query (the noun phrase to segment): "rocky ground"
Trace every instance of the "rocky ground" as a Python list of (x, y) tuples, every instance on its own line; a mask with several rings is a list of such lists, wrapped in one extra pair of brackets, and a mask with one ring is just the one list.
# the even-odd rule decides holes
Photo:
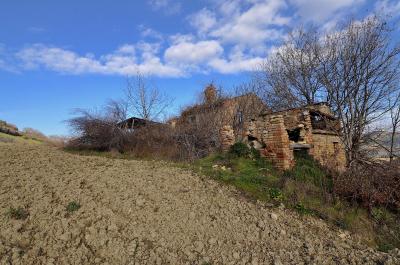
[[(268, 207), (262, 203), (248, 201), (236, 193), (232, 188), (223, 186), (211, 180), (171, 166), (164, 162), (132, 161), (73, 155), (44, 145), (13, 143), (0, 143), (0, 264), (400, 264), (400, 254), (398, 250), (387, 254), (376, 251), (361, 244), (352, 236), (329, 226), (322, 221), (309, 217), (301, 217), (289, 210)], [(24, 219), (18, 220), (9, 213), (10, 207), (25, 209), (29, 215)], [(76, 211), (67, 211), (67, 205), (71, 202), (77, 202), (82, 206)]]

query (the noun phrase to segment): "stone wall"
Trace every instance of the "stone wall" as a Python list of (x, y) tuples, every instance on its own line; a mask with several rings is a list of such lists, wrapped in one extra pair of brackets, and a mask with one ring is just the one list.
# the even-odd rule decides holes
[(346, 159), (344, 147), (339, 136), (332, 133), (321, 131), (315, 130), (313, 134), (313, 154), (312, 152), (313, 157), (326, 167), (340, 171), (344, 171), (346, 164)]
[(285, 170), (289, 169), (294, 165), (294, 161), (293, 152), (290, 148), (289, 144), (290, 144), (287, 132), (284, 123), (284, 119), (282, 115), (272, 115), (266, 123), (268, 126), (264, 132), (263, 137), (263, 141), (266, 145), (264, 149), (261, 150), (261, 152), (264, 156), (272, 161), (275, 166), (279, 169)]
[[(274, 163), (277, 168), (284, 170), (289, 169), (295, 164), (294, 157), (294, 150), (305, 150), (323, 165), (333, 169), (341, 171), (346, 167), (346, 159), (344, 149), (339, 136), (334, 132), (327, 130), (318, 130), (313, 128), (312, 119), (309, 109), (305, 109), (295, 109), (262, 115), (254, 118), (245, 123), (246, 131), (242, 140), (258, 148), (263, 155)], [(294, 141), (292, 136), (290, 139), (288, 132), (294, 131), (300, 136)]]
[(220, 135), (221, 147), (223, 151), (228, 151), (231, 145), (232, 146), (235, 142), (235, 137), (233, 128), (229, 125), (226, 125), (222, 127), (220, 131)]

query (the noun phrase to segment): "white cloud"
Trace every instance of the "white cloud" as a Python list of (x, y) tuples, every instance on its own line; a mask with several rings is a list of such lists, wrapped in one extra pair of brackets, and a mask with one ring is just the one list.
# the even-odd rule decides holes
[(257, 70), (265, 59), (261, 57), (255, 56), (247, 56), (239, 46), (235, 46), (231, 51), (227, 59), (221, 58), (215, 58), (209, 61), (209, 65), (215, 70), (221, 73), (226, 73), (224, 74), (232, 73), (236, 73), (246, 71), (253, 71)]
[(171, 62), (176, 64), (199, 63), (205, 62), (213, 58), (219, 57), (223, 53), (223, 49), (220, 44), (216, 41), (201, 41), (196, 43), (186, 42), (181, 42), (174, 45), (168, 48), (165, 52), (165, 58), (167, 62)]
[(180, 13), (182, 7), (180, 3), (173, 0), (148, 0), (148, 4), (155, 10), (159, 11), (159, 10), (164, 12), (167, 15), (174, 15)]
[(193, 27), (197, 29), (198, 33), (202, 35), (208, 32), (211, 28), (215, 26), (217, 21), (215, 13), (205, 8), (203, 8), (203, 9), (193, 15), (189, 17), (190, 23)]
[(236, 73), (246, 71), (253, 71), (258, 70), (260, 66), (264, 59), (263, 59), (259, 57), (255, 57), (253, 58), (244, 59), (238, 60), (229, 60), (218, 58), (214, 59), (210, 61), (209, 65), (219, 72), (221, 73), (228, 74)]
[(126, 54), (128, 54), (135, 55), (136, 49), (134, 45), (130, 44), (125, 44), (121, 46), (117, 49), (117, 53)]
[(342, 11), (349, 11), (349, 9), (355, 8), (364, 2), (366, 0), (305, 0), (289, 0), (291, 4), (293, 4), (297, 9), (297, 13), (302, 19), (306, 21), (323, 22), (331, 19), (337, 12)]
[(177, 44), (183, 42), (194, 42), (196, 38), (194, 35), (190, 34), (182, 34), (178, 33), (170, 36), (170, 40), (172, 43), (173, 44)]
[(269, 41), (275, 41), (281, 39), (283, 34), (279, 28), (289, 24), (290, 18), (282, 15), (281, 12), (287, 8), (285, 1), (275, 0), (252, 0), (236, 1), (218, 1), (216, 11), (211, 11), (207, 9), (203, 9), (189, 17), (191, 25), (196, 29), (200, 36), (205, 35), (209, 38), (213, 38), (218, 40), (222, 43), (237, 45), (241, 45), (245, 47), (251, 47), (263, 45)]
[[(83, 74), (88, 73), (122, 75), (136, 74), (139, 70), (144, 74), (168, 77), (186, 76), (195, 73), (203, 73), (211, 71), (222, 73), (235, 73), (243, 71), (252, 71), (258, 67), (271, 51), (274, 46), (278, 47), (281, 41), (287, 37), (287, 31), (291, 28), (296, 28), (298, 24), (313, 22), (323, 30), (330, 31), (346, 15), (362, 6), (365, 0), (216, 0), (207, 0), (211, 4), (188, 16), (182, 16), (184, 22), (188, 22), (193, 30), (187, 31), (187, 27), (170, 35), (163, 34), (152, 28), (142, 25), (138, 27), (140, 41), (134, 44), (123, 44), (110, 53), (99, 55), (87, 54), (83, 55), (68, 49), (37, 44), (22, 49), (12, 58), (5, 56), (0, 44), (0, 69), (10, 69), (10, 62), (17, 69), (16, 57), (25, 69), (32, 69), (43, 68), (62, 73), (71, 74)], [(157, 10), (168, 14), (176, 14), (181, 12), (182, 6), (178, 0), (146, 0), (153, 10)], [(400, 2), (396, 0), (379, 0), (375, 5), (375, 10), (385, 10), (392, 11), (396, 15), (400, 13)]]
[(272, 1), (266, 1), (252, 5), (250, 8), (231, 20), (226, 22), (220, 27), (211, 32), (210, 35), (221, 39), (222, 41), (230, 43), (246, 45), (246, 46), (257, 45), (268, 40), (276, 40), (282, 37), (279, 30), (274, 27), (287, 25), (291, 19), (280, 15), (280, 10), (286, 7), (285, 2), (274, 0)]
[(147, 27), (143, 25), (141, 25), (137, 28), (139, 28), (141, 36), (145, 38), (152, 38), (158, 40), (162, 40), (163, 38), (163, 37), (161, 33), (151, 28)]
[[(175, 77), (185, 75), (182, 71), (176, 67), (164, 64), (154, 53), (156, 44), (140, 43), (135, 46), (129, 45), (124, 45), (119, 48), (113, 53), (104, 55), (97, 59), (90, 55), (81, 56), (74, 52), (56, 47), (50, 47), (40, 44), (36, 44), (25, 48), (19, 51), (16, 55), (23, 63), (24, 68), (33, 70), (43, 67), (49, 70), (67, 74), (85, 74), (90, 73), (103, 74), (132, 75), (138, 72), (147, 75), (152, 75), (164, 77)], [(141, 53), (141, 57), (137, 58), (133, 53), (138, 49)]]
[(83, 56), (79, 56), (73, 52), (59, 48), (55, 47), (48, 47), (40, 44), (36, 44), (31, 47), (25, 48), (17, 53), (17, 57), (23, 61), (25, 67), (29, 69), (34, 69), (40, 66), (44, 66), (50, 69), (61, 72), (77, 74), (87, 72), (92, 73), (101, 71), (102, 67), (99, 62), (88, 57)]

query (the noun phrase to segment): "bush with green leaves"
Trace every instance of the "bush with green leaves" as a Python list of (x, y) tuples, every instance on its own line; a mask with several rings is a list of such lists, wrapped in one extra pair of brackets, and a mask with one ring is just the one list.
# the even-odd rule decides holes
[(261, 157), (260, 151), (255, 148), (253, 147), (255, 146), (251, 146), (250, 150), (250, 154), (251, 158), (256, 159), (260, 159)]
[(279, 201), (283, 199), (283, 195), (282, 191), (278, 188), (269, 188), (269, 194), (270, 198), (274, 200)]
[(76, 211), (80, 209), (81, 205), (77, 202), (73, 201), (74, 202), (70, 202), (67, 206), (66, 208), (67, 212), (71, 213)]
[(251, 153), (251, 151), (249, 147), (245, 143), (241, 142), (237, 142), (231, 146), (229, 152), (229, 153), (234, 155), (238, 157), (249, 157)]
[(21, 207), (16, 208), (10, 207), (7, 213), (8, 216), (13, 219), (18, 220), (25, 220), (29, 215), (28, 211), (25, 209)]
[(312, 210), (308, 208), (303, 204), (301, 203), (299, 203), (295, 205), (294, 208), (299, 214), (304, 215), (309, 215), (313, 214), (313, 210)]

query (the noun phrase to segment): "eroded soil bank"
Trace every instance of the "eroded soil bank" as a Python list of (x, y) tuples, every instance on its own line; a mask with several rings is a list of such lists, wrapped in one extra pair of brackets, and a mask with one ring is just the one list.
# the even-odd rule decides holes
[[(120, 160), (97, 157), (85, 157), (66, 153), (44, 145), (32, 145), (17, 143), (0, 143), (0, 264), (400, 264), (400, 254), (397, 249), (389, 254), (378, 252), (361, 244), (353, 237), (344, 232), (328, 226), (322, 221), (309, 217), (300, 217), (289, 210), (269, 208), (261, 203), (248, 202), (230, 188), (162, 162)], [(29, 213), (27, 218), (20, 220), (10, 217), (10, 207), (16, 208), (21, 207)], [(82, 205), (77, 211), (68, 212), (66, 208), (71, 201)]]

